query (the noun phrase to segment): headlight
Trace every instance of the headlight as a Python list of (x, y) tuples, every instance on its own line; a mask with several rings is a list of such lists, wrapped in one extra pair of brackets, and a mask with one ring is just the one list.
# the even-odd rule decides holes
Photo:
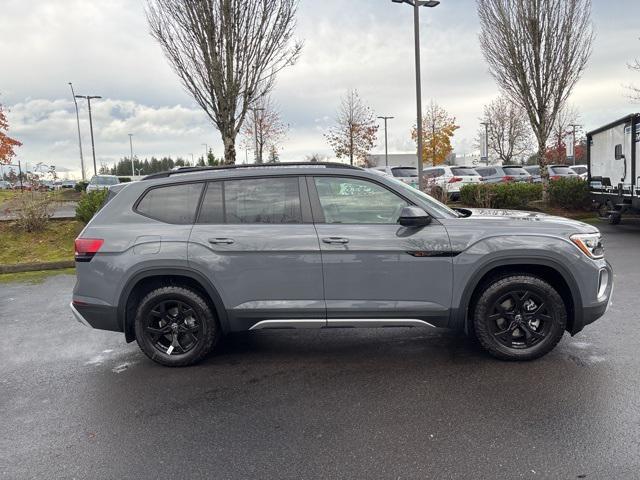
[(570, 238), (575, 245), (584, 253), (589, 257), (593, 259), (599, 259), (604, 257), (604, 247), (599, 233), (592, 234), (576, 234), (571, 236)]

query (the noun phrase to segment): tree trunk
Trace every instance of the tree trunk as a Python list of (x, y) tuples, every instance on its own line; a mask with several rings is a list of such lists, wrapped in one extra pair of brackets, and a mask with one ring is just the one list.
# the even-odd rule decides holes
[(230, 165), (236, 163), (235, 136), (227, 133), (222, 133), (222, 137), (224, 145), (224, 164)]
[(549, 178), (545, 155), (546, 151), (546, 142), (541, 139), (541, 135), (537, 133), (538, 153), (538, 164), (540, 168), (540, 174), (543, 188), (542, 199), (544, 202), (548, 202), (548, 190)]

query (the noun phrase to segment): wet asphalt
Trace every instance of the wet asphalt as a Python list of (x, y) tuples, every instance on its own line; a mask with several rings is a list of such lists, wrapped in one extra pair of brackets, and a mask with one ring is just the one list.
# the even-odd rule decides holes
[(640, 479), (640, 334), (638, 329), (640, 304), (640, 222), (614, 227), (599, 225), (607, 237), (607, 256), (616, 271), (613, 304), (605, 316), (573, 339), (566, 335), (557, 348), (543, 359), (528, 363), (503, 363), (487, 356), (464, 337), (444, 331), (420, 329), (260, 332), (227, 337), (220, 351), (198, 366), (180, 369), (161, 368), (144, 357), (135, 343), (126, 344), (121, 334), (90, 330), (75, 321), (67, 307), (75, 277), (62, 274), (39, 284), (0, 284), (0, 479), (113, 479), (117, 478), (246, 479), (415, 479), (480, 478)]

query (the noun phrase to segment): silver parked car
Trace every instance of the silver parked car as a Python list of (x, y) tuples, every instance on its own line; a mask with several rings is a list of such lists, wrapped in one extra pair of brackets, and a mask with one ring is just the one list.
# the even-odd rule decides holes
[(89, 192), (99, 190), (107, 189), (112, 186), (120, 183), (118, 177), (113, 175), (94, 175), (87, 186), (86, 191)]
[(572, 336), (606, 312), (612, 288), (613, 273), (605, 257), (598, 229), (590, 224), (536, 213), (486, 210), (453, 210), (396, 179), (340, 164), (309, 163), (196, 168), (151, 175), (141, 181), (111, 186), (106, 203), (75, 240), (76, 280), (70, 309), (80, 322), (101, 329), (123, 332), (127, 341), (135, 340), (148, 357), (167, 366), (184, 366), (204, 359), (226, 332), (271, 329), (381, 327), (436, 327), (462, 330), (475, 337), (489, 353), (501, 359), (531, 360), (552, 350), (567, 330)]
[(505, 165), (503, 166), (494, 166), (476, 167), (476, 170), (481, 177), (484, 183), (520, 182), (531, 182), (532, 180), (531, 174), (521, 166)]

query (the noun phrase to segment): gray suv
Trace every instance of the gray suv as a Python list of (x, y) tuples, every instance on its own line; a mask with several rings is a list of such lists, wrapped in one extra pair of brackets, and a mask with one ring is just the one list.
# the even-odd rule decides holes
[(70, 308), (79, 321), (94, 328), (123, 332), (127, 341), (136, 340), (145, 355), (166, 366), (184, 366), (203, 359), (226, 332), (269, 329), (380, 327), (438, 327), (462, 330), (474, 337), (492, 356), (509, 360), (530, 360), (551, 351), (567, 330), (572, 336), (606, 312), (612, 288), (613, 273), (605, 258), (599, 232), (594, 226), (568, 219), (527, 212), (452, 209), (397, 180), (339, 164), (314, 163), (191, 169), (152, 175), (141, 181), (111, 186), (106, 203), (81, 233), (75, 242), (77, 279)]

